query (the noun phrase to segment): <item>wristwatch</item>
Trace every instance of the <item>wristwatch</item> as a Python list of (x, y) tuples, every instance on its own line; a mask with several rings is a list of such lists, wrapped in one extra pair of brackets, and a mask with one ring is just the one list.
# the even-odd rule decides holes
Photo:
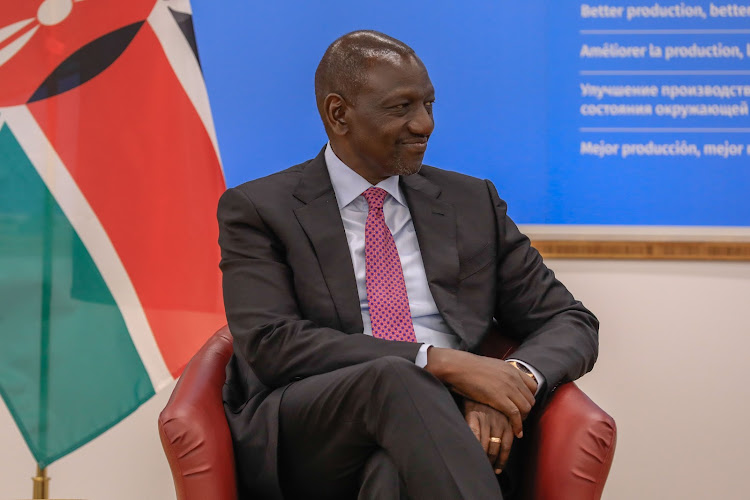
[(534, 375), (529, 368), (522, 364), (514, 360), (508, 361), (509, 365), (510, 364), (520, 371), (524, 374), (530, 376), (535, 382), (539, 383)]

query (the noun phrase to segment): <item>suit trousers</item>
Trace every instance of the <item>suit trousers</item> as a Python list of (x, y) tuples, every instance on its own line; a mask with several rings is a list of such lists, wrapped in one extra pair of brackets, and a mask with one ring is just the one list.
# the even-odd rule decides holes
[(463, 415), (447, 388), (430, 373), (403, 358), (388, 356), (364, 363), (313, 376), (294, 382), (287, 387), (282, 397), (279, 420), (279, 473), (285, 497), (295, 499), (395, 499), (399, 498), (497, 500), (502, 498), (500, 488), (486, 454), (464, 420)]

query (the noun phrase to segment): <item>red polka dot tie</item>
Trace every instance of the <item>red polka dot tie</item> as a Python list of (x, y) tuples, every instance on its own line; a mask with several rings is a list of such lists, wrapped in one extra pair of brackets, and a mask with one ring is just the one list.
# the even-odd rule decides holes
[(369, 207), (365, 228), (365, 244), (366, 286), (373, 336), (382, 339), (416, 342), (402, 268), (396, 246), (392, 235), (385, 222), (383, 211), (383, 205), (387, 192), (380, 188), (372, 187), (363, 192)]

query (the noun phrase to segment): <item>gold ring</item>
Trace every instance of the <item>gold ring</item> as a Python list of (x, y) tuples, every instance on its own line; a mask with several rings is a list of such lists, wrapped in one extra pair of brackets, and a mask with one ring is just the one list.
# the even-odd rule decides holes
[(501, 438), (497, 437), (490, 437), (490, 442), (497, 443), (501, 443)]

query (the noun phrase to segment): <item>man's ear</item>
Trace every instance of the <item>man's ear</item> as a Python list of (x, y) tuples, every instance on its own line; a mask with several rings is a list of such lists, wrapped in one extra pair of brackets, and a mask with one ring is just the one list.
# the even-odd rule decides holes
[(348, 132), (348, 128), (347, 117), (349, 109), (348, 104), (342, 96), (336, 93), (332, 93), (327, 95), (324, 101), (324, 116), (328, 127), (332, 133), (339, 136), (344, 135)]

